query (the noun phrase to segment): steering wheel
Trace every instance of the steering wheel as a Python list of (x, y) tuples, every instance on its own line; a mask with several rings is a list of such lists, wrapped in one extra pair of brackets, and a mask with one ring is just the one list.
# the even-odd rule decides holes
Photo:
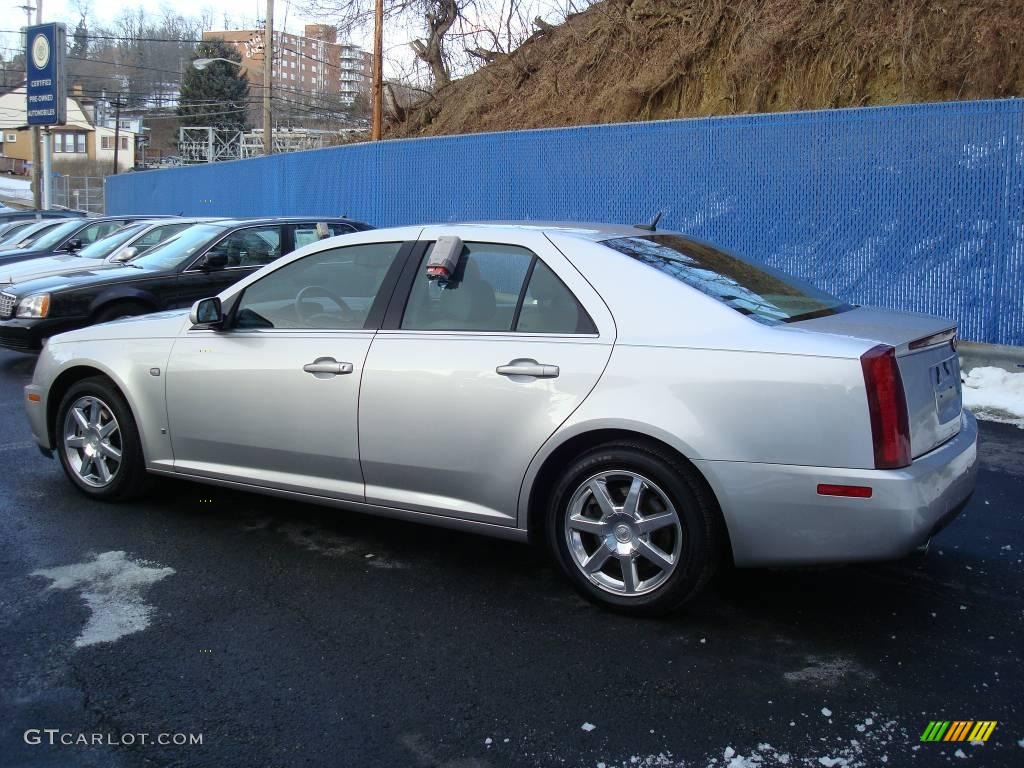
[(316, 285), (310, 285), (301, 289), (296, 296), (296, 312), (300, 321), (305, 324), (312, 325), (312, 320), (319, 316), (324, 315), (333, 319), (337, 319), (328, 313), (318, 311), (306, 314), (303, 309), (304, 299), (314, 296), (324, 296), (333, 301), (341, 310), (343, 321), (353, 321), (357, 319), (355, 313), (340, 296), (322, 286)]

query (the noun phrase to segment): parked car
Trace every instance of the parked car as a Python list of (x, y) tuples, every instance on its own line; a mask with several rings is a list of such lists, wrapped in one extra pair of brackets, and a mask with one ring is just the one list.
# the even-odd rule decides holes
[(23, 228), (14, 231), (11, 236), (0, 242), (0, 254), (6, 251), (28, 247), (34, 240), (40, 237), (45, 233), (66, 222), (64, 219), (46, 219), (42, 220), (18, 220), (15, 225), (28, 225)]
[(9, 209), (0, 210), (0, 223), (4, 223), (17, 220), (30, 219), (35, 219), (39, 220), (44, 219), (81, 217), (85, 215), (83, 212), (71, 210), (58, 209), (50, 210), (28, 209)]
[[(31, 428), (44, 453), (55, 451), (72, 485), (94, 499), (123, 500), (143, 491), (150, 472), (515, 539), (544, 541), (577, 589), (598, 603), (641, 614), (672, 610), (698, 594), (722, 562), (755, 566), (896, 558), (923, 544), (965, 506), (975, 484), (977, 423), (961, 406), (954, 322), (930, 316), (853, 306), (780, 273), (681, 234), (603, 225), (443, 225), (362, 232), (313, 244), (256, 272), (186, 312), (163, 312), (55, 336), (43, 351), (25, 395)], [(44, 294), (15, 296), (19, 307), (45, 307)]]
[(16, 237), (21, 233), (37, 225), (40, 221), (33, 219), (16, 219), (14, 220), (0, 224), (0, 245), (5, 243)]
[(122, 265), (13, 283), (0, 291), (0, 346), (21, 351), (39, 350), (44, 339), (61, 332), (117, 318), (190, 305), (195, 300), (225, 288), (301, 245), (320, 237), (319, 230), (328, 235), (367, 229), (368, 225), (343, 219), (279, 218), (223, 220), (194, 224), (171, 240)]
[(194, 224), (214, 220), (209, 218), (180, 219), (176, 218), (137, 222), (126, 226), (74, 253), (64, 253), (7, 264), (0, 262), (0, 290), (5, 290), (11, 284), (57, 275), (67, 275), (83, 272), (97, 272), (101, 270), (116, 267), (147, 252), (154, 247), (166, 242)]
[(24, 246), (0, 251), (0, 266), (62, 252), (74, 252), (108, 235), (127, 224), (143, 220), (158, 218), (175, 218), (167, 216), (127, 215), (125, 216), (109, 216), (69, 220), (61, 223), (35, 238)]

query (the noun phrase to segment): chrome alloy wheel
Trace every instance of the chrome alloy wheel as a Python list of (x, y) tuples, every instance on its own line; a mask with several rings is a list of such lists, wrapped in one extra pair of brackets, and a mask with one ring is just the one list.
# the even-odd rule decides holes
[(66, 414), (63, 429), (63, 449), (69, 465), (81, 481), (92, 487), (103, 488), (112, 482), (120, 468), (122, 459), (122, 446), (120, 428), (111, 408), (96, 397), (89, 395), (76, 400)]
[(594, 475), (581, 484), (571, 498), (564, 525), (564, 531), (569, 551), (575, 564), (590, 582), (607, 592), (628, 596), (638, 596), (655, 590), (669, 579), (678, 564), (682, 548), (683, 532), (679, 516), (665, 493), (652, 481), (632, 471), (612, 470)]

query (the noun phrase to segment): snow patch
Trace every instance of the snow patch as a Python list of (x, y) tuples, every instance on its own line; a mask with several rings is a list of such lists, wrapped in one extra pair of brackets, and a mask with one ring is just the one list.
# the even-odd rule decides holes
[(34, 571), (31, 575), (49, 578), (53, 582), (47, 589), (78, 590), (91, 612), (88, 621), (75, 641), (75, 647), (81, 647), (117, 640), (126, 635), (144, 630), (150, 623), (154, 608), (144, 601), (142, 593), (151, 585), (175, 573), (174, 569), (129, 559), (124, 551), (109, 551), (96, 556), (93, 560), (75, 564)]
[(987, 366), (973, 369), (964, 376), (962, 389), (964, 406), (968, 407), (978, 419), (1012, 424), (1024, 430), (1024, 372), (1012, 373), (996, 367)]
[(801, 669), (784, 673), (784, 678), (787, 682), (825, 687), (833, 687), (847, 677), (857, 677), (867, 680), (873, 679), (875, 675), (852, 660), (839, 657), (827, 658), (811, 655), (805, 658), (806, 666)]
[(581, 729), (587, 732), (590, 732), (596, 729), (596, 727), (593, 723), (586, 722), (582, 724)]
[(314, 553), (331, 558), (347, 558), (358, 559), (366, 565), (382, 569), (399, 569), (408, 567), (405, 563), (391, 558), (373, 553), (359, 553), (366, 544), (355, 538), (345, 536), (307, 524), (295, 522), (288, 522), (277, 527), (280, 532), (293, 544)]

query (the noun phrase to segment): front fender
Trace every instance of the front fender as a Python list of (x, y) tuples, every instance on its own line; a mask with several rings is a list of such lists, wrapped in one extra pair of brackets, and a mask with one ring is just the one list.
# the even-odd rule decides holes
[(94, 314), (105, 305), (118, 301), (132, 301), (139, 302), (151, 307), (155, 310), (159, 308), (159, 303), (154, 295), (149, 291), (135, 287), (127, 286), (112, 286), (102, 291), (92, 299), (89, 305), (89, 315)]
[(59, 405), (51, 400), (55, 396), (54, 385), (64, 380), (65, 375), (82, 368), (94, 369), (112, 380), (126, 399), (138, 429), (147, 467), (168, 465), (174, 461), (168, 432), (164, 382), (166, 366), (173, 343), (173, 338), (134, 339), (131, 345), (94, 340), (47, 344), (40, 356), (32, 384), (45, 394), (40, 405), (48, 415)]

